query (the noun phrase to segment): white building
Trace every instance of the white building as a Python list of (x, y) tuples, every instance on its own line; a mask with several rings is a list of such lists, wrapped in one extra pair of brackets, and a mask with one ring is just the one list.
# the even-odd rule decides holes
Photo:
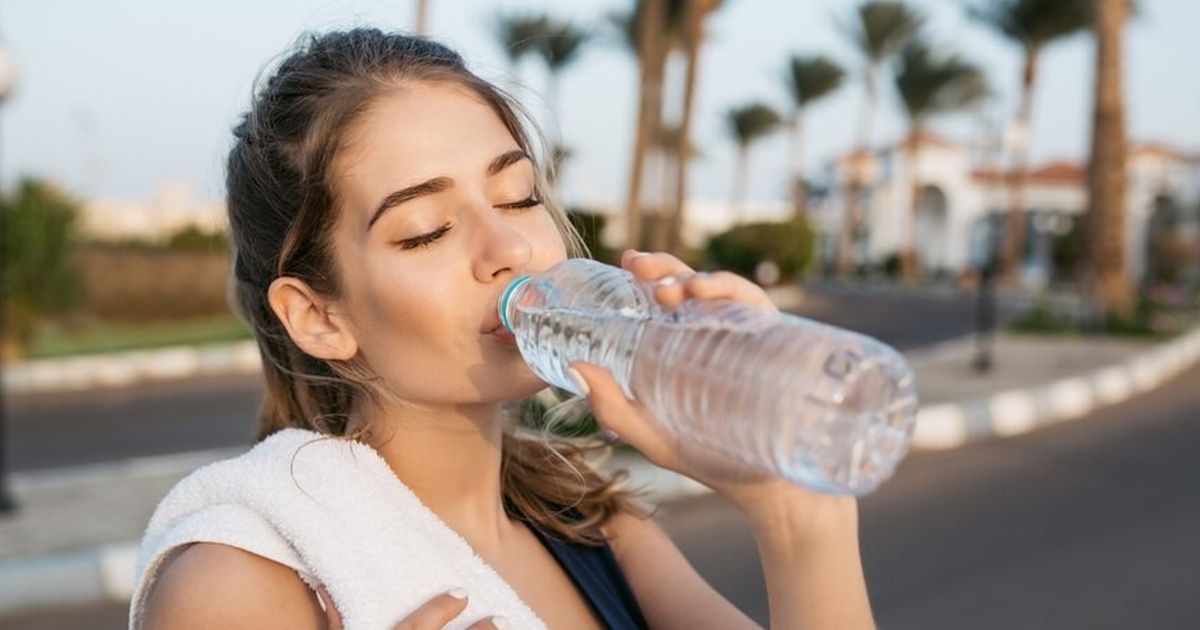
[[(980, 262), (990, 229), (1001, 226), (1009, 207), (1009, 187), (1004, 169), (982, 168), (968, 147), (927, 132), (918, 137), (916, 173), (921, 183), (921, 197), (913, 228), (918, 258), (925, 272), (958, 275)], [(866, 182), (859, 258), (877, 266), (899, 253), (912, 218), (913, 170), (905, 142), (878, 151), (850, 153), (831, 165), (831, 193), (815, 203), (812, 214), (821, 241), (820, 254), (826, 262), (832, 260), (841, 229), (844, 188), (855, 168)], [(1134, 144), (1129, 151), (1127, 201), (1128, 267), (1132, 278), (1140, 278), (1145, 270), (1147, 245), (1156, 226), (1171, 225), (1200, 244), (1200, 155), (1190, 155), (1162, 144)], [(1022, 276), (1026, 283), (1037, 285), (1046, 282), (1052, 264), (1051, 253), (1054, 240), (1067, 234), (1088, 203), (1086, 168), (1078, 162), (1054, 161), (1027, 170), (1024, 196), (1026, 245)]]

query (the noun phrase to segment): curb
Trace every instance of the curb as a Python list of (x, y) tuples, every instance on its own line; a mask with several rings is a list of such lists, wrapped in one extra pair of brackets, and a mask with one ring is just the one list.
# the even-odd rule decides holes
[(40, 557), (34, 559), (0, 564), (0, 613), (12, 613), (64, 606), (127, 602), (131, 598), (138, 547), (138, 543), (124, 543), (97, 547), (80, 551)]
[(1200, 361), (1200, 326), (1172, 340), (1118, 364), (1100, 368), (1082, 375), (1067, 377), (1039, 387), (1003, 391), (972, 400), (924, 406), (919, 410), (912, 442), (914, 448), (936, 450), (955, 448), (974, 441), (1019, 435), (1037, 428), (1081, 417), (1099, 408), (1119, 403), (1156, 388)]
[(140, 383), (203, 376), (257, 373), (261, 371), (261, 360), (257, 345), (253, 340), (228, 344), (184, 345), (158, 349), (24, 361), (4, 368), (2, 385), (7, 391), (19, 394), (130, 386)]

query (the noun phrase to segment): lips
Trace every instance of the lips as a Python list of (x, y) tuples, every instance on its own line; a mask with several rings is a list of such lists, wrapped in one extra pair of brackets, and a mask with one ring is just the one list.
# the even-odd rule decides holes
[[(480, 330), (481, 334), (493, 334), (503, 329), (503, 327), (497, 310), (494, 305), (493, 308), (489, 309), (488, 313), (484, 320)], [(496, 300), (491, 303), (496, 305)]]

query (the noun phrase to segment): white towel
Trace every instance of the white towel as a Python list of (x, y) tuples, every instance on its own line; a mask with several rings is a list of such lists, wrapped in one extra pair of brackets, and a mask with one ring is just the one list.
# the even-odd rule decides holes
[(544, 629), (545, 624), (467, 542), (426, 507), (394, 474), (374, 449), (360, 443), (327, 438), (305, 429), (286, 429), (269, 436), (244, 455), (200, 468), (174, 486), (157, 508), (142, 539), (130, 612), (130, 630), (137, 630), (156, 572), (174, 548), (193, 542), (218, 542), (250, 551), (295, 569), (307, 584), (324, 583), (348, 630), (386, 630), (431, 598), (454, 587), (464, 588), (469, 594), (468, 607), (447, 628), (460, 629), (490, 615), (503, 615), (517, 628)]

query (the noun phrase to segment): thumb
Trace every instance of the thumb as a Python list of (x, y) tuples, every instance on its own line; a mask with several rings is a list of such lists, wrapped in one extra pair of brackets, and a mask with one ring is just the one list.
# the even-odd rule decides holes
[(644, 452), (644, 448), (654, 443), (653, 430), (646, 418), (644, 408), (637, 402), (629, 399), (620, 385), (607, 369), (584, 362), (577, 361), (570, 364), (570, 372), (585, 395), (598, 422), (605, 428), (618, 434), (623, 441)]

